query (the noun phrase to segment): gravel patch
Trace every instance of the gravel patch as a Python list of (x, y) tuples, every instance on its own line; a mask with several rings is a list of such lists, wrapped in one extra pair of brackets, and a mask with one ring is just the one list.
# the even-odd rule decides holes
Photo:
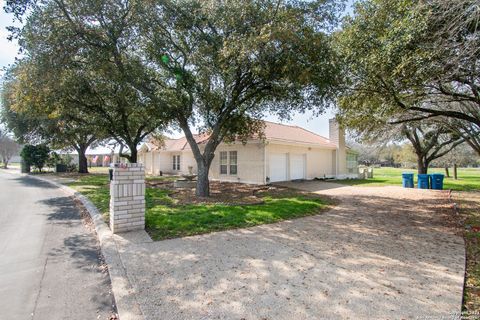
[(336, 198), (340, 203), (333, 209), (319, 215), (250, 228), (156, 242), (126, 235), (114, 235), (121, 257), (131, 280), (143, 313), (147, 319), (399, 319), (449, 316), (459, 313), (461, 308), (465, 260), (463, 239), (450, 223), (453, 212), (445, 192), (389, 187), (348, 187), (322, 182), (287, 183), (288, 186)]

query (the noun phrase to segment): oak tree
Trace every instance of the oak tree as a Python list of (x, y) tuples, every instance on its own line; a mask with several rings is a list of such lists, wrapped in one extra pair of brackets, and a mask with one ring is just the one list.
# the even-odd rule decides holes
[[(335, 43), (343, 63), (343, 84), (339, 101), (339, 109), (357, 115), (348, 119), (352, 124), (369, 121), (373, 118), (395, 116), (401, 112), (405, 121), (436, 118), (440, 116), (458, 119), (480, 125), (479, 65), (480, 51), (480, 6), (473, 1), (465, 0), (439, 0), (427, 1), (405, 0), (367, 0), (356, 4), (354, 16), (347, 18), (341, 31), (337, 33)], [(459, 103), (468, 103), (463, 107), (458, 109)]]
[(143, 77), (139, 62), (137, 36), (135, 32), (139, 17), (135, 10), (142, 3), (131, 1), (93, 1), (83, 2), (63, 0), (45, 0), (41, 1), (10, 1), (5, 8), (21, 17), (28, 15), (25, 25), (13, 33), (19, 40), (24, 54), (51, 79), (57, 79), (50, 84), (53, 96), (61, 101), (63, 107), (72, 117), (79, 112), (89, 116), (76, 118), (89, 126), (98, 128), (100, 132), (115, 140), (130, 151), (119, 156), (128, 158), (130, 162), (137, 162), (137, 147), (148, 134), (165, 126), (167, 122), (158, 99), (153, 104), (151, 98), (141, 93), (132, 83)]
[(34, 144), (47, 144), (53, 149), (77, 150), (79, 158), (78, 173), (88, 173), (86, 151), (88, 147), (93, 146), (104, 137), (103, 129), (88, 124), (86, 120), (91, 115), (82, 112), (72, 104), (64, 105), (62, 99), (55, 93), (59, 79), (49, 79), (49, 75), (38, 70), (36, 66), (25, 58), (14, 65), (8, 72), (2, 87), (2, 104), (3, 108), (1, 116), (2, 120), (15, 135), (20, 142)]
[[(336, 1), (232, 0), (225, 1), (203, 0), (180, 1), (149, 1), (142, 8), (142, 20), (139, 31), (142, 55), (148, 82), (144, 85), (136, 85), (147, 96), (165, 99), (173, 124), (182, 129), (194, 155), (198, 167), (197, 196), (209, 196), (209, 172), (216, 148), (222, 141), (243, 140), (252, 135), (262, 133), (263, 123), (258, 120), (268, 113), (274, 113), (287, 118), (292, 112), (313, 109), (320, 111), (332, 101), (337, 74), (330, 45), (329, 28), (335, 23)], [(206, 138), (201, 145), (197, 144), (193, 129), (198, 129)]]

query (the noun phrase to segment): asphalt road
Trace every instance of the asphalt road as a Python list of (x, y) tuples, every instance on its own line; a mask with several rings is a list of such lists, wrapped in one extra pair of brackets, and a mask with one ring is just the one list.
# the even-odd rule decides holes
[(108, 272), (102, 271), (98, 243), (94, 233), (83, 224), (80, 213), (72, 200), (64, 195), (58, 188), (37, 180), (0, 171), (0, 320), (19, 319), (46, 319), (50, 320), (63, 319), (108, 319), (114, 310), (114, 304)]

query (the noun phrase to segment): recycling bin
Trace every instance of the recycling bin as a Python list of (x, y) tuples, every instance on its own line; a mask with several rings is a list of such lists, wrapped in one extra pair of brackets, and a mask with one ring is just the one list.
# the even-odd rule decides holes
[(431, 176), (431, 189), (438, 190), (443, 190), (443, 185), (444, 175), (442, 174), (437, 173), (429, 175)]
[(414, 186), (414, 174), (412, 173), (402, 173), (402, 186), (405, 188), (413, 188)]
[(427, 174), (418, 174), (418, 181), (417, 185), (419, 189), (429, 189), (429, 175)]

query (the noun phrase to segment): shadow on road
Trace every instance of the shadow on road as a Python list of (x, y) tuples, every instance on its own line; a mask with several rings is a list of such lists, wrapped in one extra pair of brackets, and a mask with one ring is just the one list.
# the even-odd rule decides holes
[(60, 221), (73, 220), (80, 221), (81, 219), (80, 212), (71, 198), (66, 196), (64, 197), (60, 197), (52, 198), (40, 201), (43, 204), (53, 208), (52, 212), (48, 216), (48, 220), (62, 220)]
[(30, 187), (41, 188), (56, 189), (57, 187), (47, 182), (43, 181), (31, 177), (25, 176), (21, 176), (23, 177), (17, 177), (11, 180), (14, 180), (18, 182), (20, 182), (23, 186)]
[(70, 235), (64, 238), (63, 246), (53, 249), (50, 255), (55, 256), (68, 254), (72, 257), (74, 262), (81, 266), (86, 265), (90, 267), (92, 263), (97, 263), (101, 260), (100, 255), (99, 247), (93, 231), (82, 225), (82, 218), (79, 210), (71, 198), (67, 197), (57, 197), (40, 201), (38, 202), (51, 208), (46, 218), (53, 223), (65, 233)]
[[(115, 308), (111, 309), (115, 304), (114, 298), (111, 293), (111, 286), (107, 268), (104, 262), (96, 236), (95, 232), (91, 230), (88, 226), (84, 226), (80, 212), (71, 198), (67, 197), (57, 197), (40, 201), (38, 202), (49, 207), (47, 218), (50, 223), (52, 223), (55, 229), (54, 233), (58, 239), (48, 252), (48, 260), (50, 265), (58, 265), (58, 281), (68, 281), (89, 283), (88, 287), (85, 287), (80, 294), (88, 294), (90, 300), (99, 310), (103, 310), (112, 313), (116, 312)], [(73, 291), (79, 288), (72, 288)]]

